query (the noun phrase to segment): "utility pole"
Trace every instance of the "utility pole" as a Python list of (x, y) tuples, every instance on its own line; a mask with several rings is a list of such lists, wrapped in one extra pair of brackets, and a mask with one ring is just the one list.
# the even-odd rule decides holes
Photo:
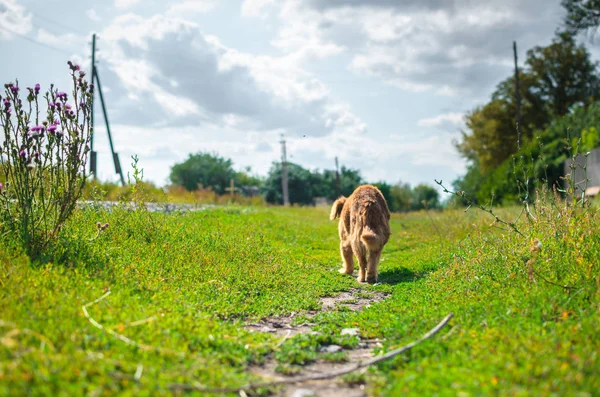
[[(95, 83), (98, 91), (103, 113), (114, 165), (116, 174), (119, 174), (121, 183), (124, 187), (125, 182), (119, 159), (118, 153), (115, 152), (110, 129), (106, 107), (101, 87), (98, 71), (95, 64), (96, 42), (96, 34), (93, 34), (92, 39), (92, 63), (91, 84)], [(93, 130), (90, 142), (91, 159), (90, 157), (90, 172), (94, 174), (94, 179), (97, 179), (97, 153), (93, 149), (93, 140), (95, 132)], [(92, 129), (94, 128), (94, 102), (93, 98), (95, 93), (95, 88), (92, 94), (92, 101), (91, 116), (90, 120)]]
[[(93, 174), (93, 178), (97, 180), (97, 154), (94, 150), (94, 93), (92, 89), (91, 111), (91, 115), (90, 122), (91, 126), (92, 134), (90, 138), (90, 173)], [(96, 43), (96, 34), (94, 33), (92, 37), (92, 47), (91, 70), (90, 77), (91, 84), (93, 84), (95, 75), (95, 65)]]
[(115, 169), (115, 173), (119, 174), (121, 183), (124, 187), (125, 183), (124, 178), (120, 164), (118, 153), (115, 152), (111, 134), (110, 129), (107, 112), (104, 99), (101, 88), (101, 86), (97, 69), (94, 66), (94, 73), (96, 81), (103, 112), (106, 128), (108, 134), (109, 142), (113, 158)]
[(516, 113), (516, 124), (518, 139), (517, 138), (518, 149), (520, 149), (521, 129), (521, 101), (519, 85), (519, 73), (518, 68), (517, 49), (517, 45), (516, 41), (513, 41), (514, 64), (515, 66), (515, 91)]
[(283, 202), (284, 206), (289, 206), (289, 201), (288, 178), (287, 165), (286, 146), (286, 142), (282, 133), (282, 137), (280, 142), (282, 146), (282, 184)]
[(338, 158), (336, 155), (335, 159), (336, 173), (336, 194), (338, 197), (341, 196), (341, 185), (340, 174), (339, 169)]

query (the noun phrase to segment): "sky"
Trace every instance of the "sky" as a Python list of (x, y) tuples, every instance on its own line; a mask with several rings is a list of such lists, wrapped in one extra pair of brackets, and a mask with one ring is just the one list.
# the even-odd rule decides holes
[[(123, 0), (0, 0), (0, 82), (19, 80), (20, 86), (53, 85), (69, 92), (68, 59), (90, 71), (91, 33), (97, 33), (97, 68), (105, 97), (114, 145), (126, 174), (130, 170), (131, 156), (137, 155), (146, 180), (165, 186), (171, 166), (186, 159), (190, 153), (213, 152), (233, 160), (234, 168), (265, 176), (281, 155), (281, 136), (286, 140), (288, 160), (310, 169), (334, 169), (337, 156), (341, 165), (359, 170), (366, 181), (434, 185), (434, 178), (449, 183), (464, 173), (467, 165), (453, 146), (464, 128), (464, 113), (486, 102), (497, 84), (514, 72), (512, 42), (517, 41), (520, 67), (529, 48), (550, 43), (565, 14), (558, 0)], [(99, 104), (96, 100), (95, 148), (98, 153), (98, 175), (101, 180), (117, 181)]]

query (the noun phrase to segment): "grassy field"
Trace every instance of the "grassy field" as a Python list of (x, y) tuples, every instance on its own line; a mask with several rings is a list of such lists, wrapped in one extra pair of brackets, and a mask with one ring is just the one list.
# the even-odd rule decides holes
[[(358, 327), (363, 337), (384, 339), (383, 352), (416, 339), (452, 311), (455, 316), (441, 333), (408, 353), (374, 367), (364, 377), (369, 395), (597, 395), (600, 388), (600, 240), (598, 212), (538, 207), (535, 221), (518, 223), (523, 235), (490, 227), (490, 215), (468, 211), (425, 212), (392, 216), (392, 236), (385, 249), (380, 267), (380, 285), (358, 285), (354, 278), (339, 275), (337, 223), (328, 221), (328, 209), (224, 207), (195, 213), (168, 215), (158, 213), (92, 210), (77, 211), (63, 232), (60, 242), (41, 264), (31, 262), (16, 248), (5, 245), (0, 248), (0, 395), (142, 395), (171, 394), (170, 384), (185, 383), (212, 386), (239, 386), (256, 379), (244, 370), (275, 356), (286, 369), (316, 359), (319, 345), (334, 342), (348, 346), (356, 341), (339, 333), (342, 327)], [(390, 293), (387, 299), (361, 312), (339, 310), (318, 314), (313, 320), (320, 335), (301, 335), (284, 341), (268, 334), (247, 332), (241, 325), (271, 315), (319, 309), (319, 298), (355, 288)], [(107, 230), (98, 233), (97, 222), (110, 224)], [(511, 219), (516, 211), (504, 211), (501, 215)], [(275, 390), (256, 390), (265, 395)]]

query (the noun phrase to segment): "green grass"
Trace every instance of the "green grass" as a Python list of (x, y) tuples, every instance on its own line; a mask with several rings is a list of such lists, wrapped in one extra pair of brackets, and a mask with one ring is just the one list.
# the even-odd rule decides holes
[[(599, 283), (600, 227), (597, 213), (563, 213), (551, 208), (531, 225), (522, 224), (528, 238), (488, 228), (490, 219), (473, 212), (418, 213), (392, 217), (392, 236), (384, 251), (380, 268), (380, 286), (358, 285), (355, 279), (339, 275), (337, 224), (328, 221), (328, 209), (239, 208), (233, 207), (188, 214), (169, 215), (119, 211), (78, 211), (69, 222), (57, 247), (45, 259), (46, 264), (30, 263), (27, 258), (4, 242), (0, 251), (0, 395), (112, 395), (119, 392), (128, 395), (171, 394), (170, 383), (198, 383), (209, 386), (238, 386), (255, 379), (244, 370), (274, 355), (284, 372), (293, 372), (294, 365), (315, 360), (321, 345), (356, 346), (357, 338), (338, 334), (343, 327), (358, 327), (365, 338), (385, 338), (383, 350), (389, 350), (417, 338), (451, 312), (456, 314), (449, 327), (430, 341), (393, 360), (381, 364), (365, 375), (369, 392), (378, 395), (457, 395), (503, 394), (514, 395), (594, 395), (600, 388)], [(319, 297), (359, 287), (366, 296), (375, 290), (392, 294), (389, 298), (360, 313), (341, 310), (323, 313), (314, 318), (318, 335), (299, 335), (279, 345), (281, 338), (248, 332), (240, 324), (266, 316), (319, 309)], [(94, 326), (85, 316), (82, 307), (109, 292), (109, 296), (86, 308), (90, 316), (104, 327), (136, 342), (129, 344)], [(531, 252), (531, 235), (543, 242), (542, 252)], [(108, 222), (111, 227), (97, 236), (96, 222)]]

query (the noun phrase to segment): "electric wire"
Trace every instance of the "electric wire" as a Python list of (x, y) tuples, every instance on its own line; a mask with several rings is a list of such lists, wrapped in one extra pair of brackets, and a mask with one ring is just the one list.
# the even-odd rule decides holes
[(30, 42), (47, 48), (70, 56), (74, 54), (73, 53), (53, 46), (39, 41), (27, 36), (10, 29), (5, 27), (6, 26), (0, 26), (0, 30), (1, 29), (14, 35), (22, 39), (26, 40)]

